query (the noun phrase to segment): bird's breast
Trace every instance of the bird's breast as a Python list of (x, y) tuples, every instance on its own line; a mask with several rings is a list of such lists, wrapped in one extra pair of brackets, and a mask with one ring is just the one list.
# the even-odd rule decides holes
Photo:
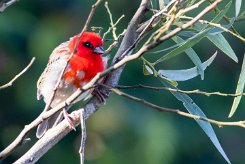
[(104, 66), (103, 61), (101, 56), (89, 57), (84, 57), (76, 56), (76, 55), (70, 60), (69, 67), (65, 73), (64, 74), (64, 78), (67, 84), (68, 83), (72, 83), (78, 88), (82, 87), (85, 83), (89, 82), (96, 74), (103, 71), (104, 70)]

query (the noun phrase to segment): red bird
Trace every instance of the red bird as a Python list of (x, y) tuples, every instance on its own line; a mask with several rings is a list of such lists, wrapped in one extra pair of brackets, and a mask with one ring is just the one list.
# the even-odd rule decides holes
[[(60, 103), (64, 101), (78, 89), (86, 84), (98, 73), (103, 71), (106, 67), (107, 63), (107, 59), (103, 59), (101, 55), (105, 52), (102, 47), (103, 45), (102, 38), (95, 33), (91, 32), (84, 32), (78, 42), (77, 48), (76, 52), (71, 59), (63, 75), (50, 107), (53, 108)], [(44, 98), (46, 105), (50, 102), (57, 82), (65, 66), (70, 55), (73, 53), (78, 36), (78, 34), (66, 42), (61, 44), (56, 48), (54, 50), (50, 56), (48, 63), (44, 71), (40, 77), (37, 83), (37, 100)], [(45, 133), (49, 129), (61, 121), (62, 117), (60, 119), (60, 112), (55, 114), (55, 115), (39, 124), (36, 134), (37, 138), (41, 138)], [(76, 101), (86, 98), (92, 91), (91, 89), (83, 93)]]

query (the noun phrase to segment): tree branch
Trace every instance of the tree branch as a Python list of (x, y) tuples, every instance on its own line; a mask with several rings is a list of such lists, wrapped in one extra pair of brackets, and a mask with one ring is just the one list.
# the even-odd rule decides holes
[(225, 93), (217, 91), (215, 92), (208, 92), (202, 91), (198, 89), (188, 91), (184, 90), (171, 88), (165, 87), (158, 87), (150, 86), (139, 84), (140, 85), (125, 86), (119, 85), (114, 88), (121, 89), (130, 89), (141, 88), (153, 90), (157, 91), (166, 90), (164, 91), (178, 92), (188, 94), (199, 94), (207, 96), (214, 96), (212, 95), (221, 96), (228, 97), (228, 96), (230, 97), (245, 96), (245, 93)]
[(9, 7), (15, 3), (19, 1), (17, 0), (11, 0), (8, 2), (4, 3), (0, 3), (0, 13), (2, 13), (5, 9)]
[(33, 57), (29, 64), (22, 70), (19, 74), (15, 75), (15, 77), (10, 81), (8, 83), (1, 86), (0, 85), (0, 90), (4, 89), (13, 85), (14, 82), (28, 70), (34, 62), (35, 61), (35, 57)]
[(173, 113), (189, 118), (196, 119), (204, 121), (217, 125), (218, 127), (229, 126), (236, 126), (240, 127), (245, 128), (245, 121), (226, 122), (218, 121), (211, 119), (210, 119), (196, 115), (195, 115), (185, 112), (175, 109), (165, 108), (154, 104), (147, 101), (133, 96), (125, 93), (115, 88), (101, 84), (102, 85), (105, 87), (109, 88), (110, 90), (111, 91), (116, 94), (127, 98), (140, 103), (158, 111), (163, 112), (168, 112)]

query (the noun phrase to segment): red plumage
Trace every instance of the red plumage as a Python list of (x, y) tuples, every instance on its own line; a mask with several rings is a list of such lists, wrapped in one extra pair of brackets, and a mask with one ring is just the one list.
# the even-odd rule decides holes
[[(92, 32), (84, 32), (81, 37), (77, 45), (77, 49), (75, 53), (71, 59), (63, 75), (57, 90), (51, 103), (51, 108), (66, 100), (71, 94), (75, 92), (77, 88), (79, 88), (83, 86), (91, 80), (97, 73), (101, 72), (105, 69), (107, 60), (103, 60), (102, 55), (104, 51), (102, 47), (103, 45), (102, 39), (96, 34)], [(49, 104), (51, 98), (54, 92), (54, 88), (67, 62), (67, 61), (74, 50), (78, 38), (78, 34), (74, 37), (73, 37), (68, 41), (56, 47), (50, 56), (47, 66), (38, 81), (37, 86), (38, 90), (37, 93), (37, 97), (39, 100), (42, 96), (46, 104)], [(49, 119), (42, 122), (38, 127), (36, 136), (37, 135), (38, 138), (42, 137), (44, 133), (56, 123), (61, 120), (57, 120), (59, 113)], [(89, 95), (93, 91), (90, 89), (81, 95), (76, 101), (83, 99)]]

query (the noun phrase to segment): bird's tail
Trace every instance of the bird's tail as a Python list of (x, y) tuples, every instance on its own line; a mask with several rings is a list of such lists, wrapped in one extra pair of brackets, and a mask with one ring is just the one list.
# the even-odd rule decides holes
[(46, 120), (45, 120), (39, 124), (37, 128), (36, 135), (37, 138), (41, 138), (46, 132), (47, 131), (58, 124), (61, 120), (62, 120), (63, 116), (62, 112), (57, 112), (57, 113), (53, 115), (53, 116)]

